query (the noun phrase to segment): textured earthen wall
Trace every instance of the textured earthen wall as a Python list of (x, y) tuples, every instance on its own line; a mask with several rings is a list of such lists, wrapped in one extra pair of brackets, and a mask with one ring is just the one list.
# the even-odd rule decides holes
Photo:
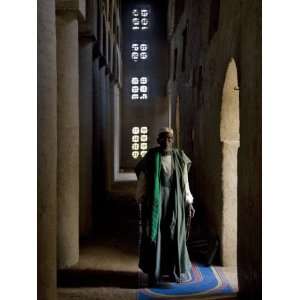
[[(223, 149), (220, 137), (220, 122), (223, 86), (228, 65), (233, 57), (237, 66), (238, 80), (240, 87), (240, 146), (238, 155), (237, 168), (230, 162), (229, 169), (238, 168), (238, 264), (240, 291), (241, 295), (255, 299), (259, 299), (261, 290), (260, 283), (260, 234), (261, 222), (260, 218), (261, 198), (261, 168), (261, 86), (261, 12), (259, 0), (232, 0), (220, 1), (219, 18), (215, 33), (210, 37), (211, 27), (211, 8), (219, 5), (211, 5), (212, 1), (206, 1), (186, 0), (184, 11), (174, 32), (171, 36), (171, 59), (169, 87), (169, 96), (172, 101), (172, 126), (175, 127), (175, 118), (176, 96), (180, 97), (181, 139), (181, 146), (193, 160), (193, 164), (190, 175), (191, 187), (195, 197), (195, 205), (198, 210), (198, 222), (208, 230), (222, 237), (223, 196), (222, 177)], [(180, 68), (182, 59), (183, 47), (183, 30), (188, 27), (185, 71)], [(177, 47), (178, 58), (175, 82), (172, 77), (174, 69), (174, 51)]]
[(261, 296), (261, 178), (261, 88), (261, 5), (260, 1), (241, 1), (241, 19), (242, 21), (240, 41), (240, 71), (241, 75), (240, 84), (240, 112), (241, 116), (240, 133), (240, 143), (238, 172), (239, 176), (238, 196), (239, 200), (238, 215), (238, 257), (239, 279), (241, 294), (248, 299), (259, 299)]
[(57, 86), (56, 81), (57, 77), (56, 70), (56, 39), (55, 16), (55, 2), (51, 0), (40, 0), (38, 3), (38, 50), (37, 63), (38, 67), (37, 72), (38, 83), (37, 96), (38, 130), (37, 134), (38, 138), (38, 147), (37, 194), (38, 200), (37, 204), (38, 254), (38, 266), (37, 277), (38, 299), (49, 300), (56, 300), (56, 200), (57, 202), (56, 193), (57, 150)]

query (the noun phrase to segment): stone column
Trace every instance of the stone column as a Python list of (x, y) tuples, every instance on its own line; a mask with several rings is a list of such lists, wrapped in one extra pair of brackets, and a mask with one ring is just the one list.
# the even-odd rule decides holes
[(92, 76), (93, 72), (92, 58), (93, 52), (93, 40), (88, 38), (80, 38), (80, 53), (79, 57), (80, 63), (80, 105), (79, 103), (80, 111), (80, 235), (85, 236), (91, 231), (92, 217), (92, 190), (93, 156), (93, 80)]
[(56, 7), (57, 17), (56, 21), (57, 35), (57, 65), (58, 87), (58, 169), (57, 177), (58, 217), (58, 231), (57, 235), (58, 241), (58, 268), (66, 268), (71, 266), (78, 262), (79, 256), (79, 58), (78, 23), (78, 16), (83, 15), (85, 10), (84, 1), (56, 1)]
[(39, 0), (37, 13), (38, 19), (38, 54), (37, 58), (38, 68), (37, 110), (38, 120), (38, 147), (37, 194), (37, 214), (38, 254), (37, 285), (38, 299), (45, 300), (56, 300), (56, 200), (56, 183), (57, 161), (57, 90), (56, 51), (55, 12), (55, 0)]
[(96, 40), (97, 32), (97, 0), (88, 0), (86, 8), (86, 18), (85, 22), (81, 22), (79, 28), (80, 37), (79, 42), (79, 70), (80, 84), (79, 93), (80, 97), (79, 102), (80, 138), (80, 192), (80, 198), (79, 203), (80, 211), (79, 215), (80, 225), (80, 236), (86, 236), (91, 232), (92, 222), (93, 174), (93, 92), (93, 47)]

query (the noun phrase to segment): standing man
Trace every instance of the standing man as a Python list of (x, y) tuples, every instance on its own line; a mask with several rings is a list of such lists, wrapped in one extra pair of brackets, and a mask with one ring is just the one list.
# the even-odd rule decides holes
[(186, 211), (192, 218), (195, 213), (193, 206), (193, 197), (189, 189), (188, 176), (191, 161), (182, 150), (173, 148), (173, 129), (164, 126), (159, 132), (157, 140), (159, 147), (151, 148), (144, 157), (137, 165), (135, 171), (138, 178), (136, 194), (136, 200), (141, 204), (142, 210), (142, 235), (140, 249), (140, 255), (139, 266), (143, 271), (149, 275), (149, 283), (152, 287), (158, 284), (162, 276), (167, 275), (170, 281), (183, 282), (188, 281), (191, 277), (191, 263), (186, 245)]

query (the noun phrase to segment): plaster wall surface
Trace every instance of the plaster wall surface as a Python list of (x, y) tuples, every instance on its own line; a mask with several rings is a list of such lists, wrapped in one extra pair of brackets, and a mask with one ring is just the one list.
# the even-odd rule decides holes
[(91, 37), (89, 38), (96, 39), (97, 37), (97, 18), (98, 14), (97, 5), (97, 0), (83, 0), (84, 4), (80, 6), (84, 7), (83, 13), (84, 17), (83, 19), (79, 19), (80, 23), (79, 24), (79, 30), (80, 36)]
[[(191, 190), (195, 197), (195, 204), (197, 211), (194, 223), (198, 222), (209, 231), (222, 237), (222, 221), (224, 213), (222, 175), (223, 147), (220, 137), (221, 110), (223, 89), (227, 67), (232, 58), (236, 61), (239, 85), (240, 128), (240, 145), (237, 163), (238, 183), (238, 237), (237, 248), (240, 294), (251, 299), (259, 299), (261, 291), (261, 268), (260, 264), (261, 250), (261, 218), (260, 213), (261, 207), (261, 91), (261, 1), (234, 0), (220, 1), (220, 8), (218, 14), (219, 21), (216, 31), (209, 40), (211, 1), (204, 1), (186, 0), (185, 8), (171, 37), (171, 55), (177, 47), (178, 55), (177, 67), (181, 65), (183, 49), (183, 41), (182, 34), (186, 26), (188, 26), (187, 40), (185, 52), (186, 65), (184, 70), (177, 68), (175, 81), (172, 77), (174, 69), (174, 61), (171, 57), (169, 88), (169, 96), (172, 100), (172, 126), (175, 127), (175, 117), (176, 97), (180, 96), (180, 126), (181, 146), (193, 160), (190, 176)], [(231, 164), (230, 169), (235, 167)]]
[(56, 9), (62, 11), (76, 11), (79, 18), (83, 20), (85, 18), (86, 12), (86, 1), (88, 0), (57, 0), (55, 1), (56, 5)]
[(38, 263), (37, 277), (38, 299), (49, 300), (56, 300), (56, 200), (57, 202), (56, 193), (57, 150), (57, 86), (56, 82), (57, 78), (56, 67), (56, 39), (55, 16), (55, 2), (52, 0), (41, 0), (37, 2), (38, 28), (38, 38), (37, 42), (38, 48), (37, 64), (38, 80), (37, 98), (38, 130), (37, 134), (38, 140), (37, 200), (38, 198), (37, 207)]
[(239, 180), (238, 191), (239, 204), (238, 211), (238, 257), (239, 277), (241, 296), (248, 299), (261, 299), (261, 186), (261, 131), (261, 67), (261, 1), (244, 1), (241, 2), (241, 19), (243, 20), (241, 28), (240, 55), (240, 71), (241, 75), (240, 84), (240, 113), (241, 117), (240, 132), (240, 147), (238, 159), (239, 162), (238, 167)]

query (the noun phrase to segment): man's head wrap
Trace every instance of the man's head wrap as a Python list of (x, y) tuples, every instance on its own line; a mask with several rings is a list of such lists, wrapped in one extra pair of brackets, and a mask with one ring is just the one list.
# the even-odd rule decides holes
[(160, 135), (162, 133), (169, 133), (172, 137), (174, 134), (173, 129), (169, 127), (163, 127), (159, 129), (158, 135)]

